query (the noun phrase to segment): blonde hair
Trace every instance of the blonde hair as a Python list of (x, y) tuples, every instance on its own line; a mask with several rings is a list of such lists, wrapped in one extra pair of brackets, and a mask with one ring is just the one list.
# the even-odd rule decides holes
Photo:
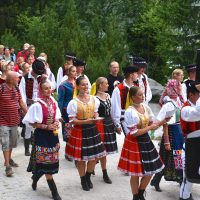
[(67, 67), (66, 72), (66, 76), (67, 74), (68, 76), (71, 71), (73, 67), (76, 67), (73, 65), (71, 65)]
[(2, 73), (3, 72), (6, 72), (11, 70), (11, 68), (9, 64), (11, 62), (5, 62), (1, 68)]
[(96, 93), (98, 91), (101, 84), (107, 80), (107, 78), (103, 77), (99, 77), (96, 81)]
[(176, 79), (176, 76), (182, 74), (183, 74), (183, 70), (181, 69), (175, 69), (172, 73), (172, 79)]

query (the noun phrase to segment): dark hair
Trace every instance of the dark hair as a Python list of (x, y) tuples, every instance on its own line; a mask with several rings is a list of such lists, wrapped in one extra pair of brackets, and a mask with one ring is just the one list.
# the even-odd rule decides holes
[(195, 94), (199, 93), (199, 92), (195, 86), (195, 81), (189, 80), (188, 79), (185, 83), (187, 88), (187, 98), (188, 100), (189, 96), (190, 93)]
[(136, 95), (139, 90), (140, 89), (142, 89), (140, 87), (136, 86), (132, 86), (129, 91), (129, 98), (131, 98), (131, 97)]
[(87, 79), (83, 76), (79, 76), (76, 80), (76, 85), (80, 85), (81, 81), (85, 79)]

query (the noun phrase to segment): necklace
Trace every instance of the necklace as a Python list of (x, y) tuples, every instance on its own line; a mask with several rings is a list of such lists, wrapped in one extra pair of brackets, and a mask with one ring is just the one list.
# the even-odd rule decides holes
[(97, 91), (97, 93), (105, 95), (106, 93), (101, 91)]

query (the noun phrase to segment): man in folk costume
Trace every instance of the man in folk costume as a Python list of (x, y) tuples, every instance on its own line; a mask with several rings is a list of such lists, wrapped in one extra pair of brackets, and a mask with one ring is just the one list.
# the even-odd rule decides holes
[[(187, 97), (188, 99), (184, 104), (181, 110), (181, 116), (180, 121), (182, 130), (185, 137), (188, 136), (195, 131), (200, 130), (200, 96), (199, 98), (200, 90), (199, 85), (195, 85), (195, 81), (189, 80), (187, 82), (186, 80), (187, 93)], [(192, 187), (193, 184), (186, 178), (186, 174), (185, 171), (186, 167), (185, 165), (186, 153), (191, 150), (186, 148), (184, 143), (183, 153), (182, 154), (183, 174), (183, 181), (180, 190), (180, 200), (193, 200), (191, 193)], [(194, 163), (187, 163), (187, 165), (194, 165)]]
[[(40, 60), (37, 60), (37, 59), (33, 62), (32, 67), (32, 71), (31, 71), (23, 77), (22, 78), (19, 87), (23, 101), (26, 103), (27, 107), (30, 107), (38, 97), (38, 90), (39, 84), (41, 80), (42, 76), (46, 77), (46, 72), (44, 63)], [(24, 137), (25, 155), (28, 156), (30, 156), (29, 146), (30, 144), (31, 134), (33, 130), (33, 128), (31, 127), (24, 127), (22, 136)]]
[(186, 84), (185, 84), (187, 80), (191, 80), (195, 81), (196, 74), (196, 70), (197, 66), (196, 64), (190, 64), (186, 66), (185, 69), (187, 71), (188, 77), (187, 79), (183, 81), (182, 86), (182, 94), (184, 102), (187, 101), (187, 89)]
[(111, 99), (111, 107), (112, 105), (111, 111), (111, 115), (115, 125), (118, 133), (121, 133), (123, 129), (124, 134), (126, 134), (128, 130), (126, 130), (126, 126), (124, 124), (124, 116), (126, 105), (126, 103), (128, 99), (128, 94), (129, 90), (133, 85), (134, 87), (134, 81), (136, 81), (138, 76), (138, 68), (134, 66), (128, 66), (123, 69), (124, 76), (125, 78), (122, 83), (121, 82), (118, 86), (117, 85), (113, 91)]
[(58, 89), (61, 83), (63, 78), (66, 74), (65, 74), (67, 69), (68, 69), (69, 66), (73, 65), (73, 62), (76, 57), (76, 54), (72, 52), (68, 52), (67, 54), (66, 52), (65, 58), (65, 62), (63, 66), (61, 67), (59, 67), (57, 75), (57, 92), (58, 90)]
[(140, 87), (140, 89), (141, 87), (144, 93), (144, 103), (147, 104), (149, 103), (152, 98), (152, 94), (148, 80), (148, 76), (145, 73), (146, 68), (147, 70), (147, 64), (145, 60), (141, 57), (133, 57), (132, 62), (133, 66), (135, 66), (139, 68), (138, 73), (138, 78), (136, 82), (135, 80), (135, 85)]

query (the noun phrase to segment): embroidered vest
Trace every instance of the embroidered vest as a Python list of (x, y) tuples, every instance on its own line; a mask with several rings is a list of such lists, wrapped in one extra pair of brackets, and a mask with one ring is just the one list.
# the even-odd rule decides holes
[(94, 116), (95, 104), (94, 97), (92, 97), (92, 101), (87, 102), (89, 103), (84, 103), (78, 100), (77, 101), (77, 119), (82, 120), (90, 118), (93, 118)]
[[(28, 78), (28, 74), (27, 73), (24, 77), (25, 81), (25, 85), (26, 95), (27, 99), (32, 99), (33, 95), (33, 91), (34, 79), (32, 78)], [(37, 79), (37, 80), (39, 84), (41, 80), (41, 76), (40, 75)]]
[(120, 83), (117, 87), (119, 88), (121, 101), (121, 109), (125, 109), (127, 96), (128, 94), (129, 88), (123, 85), (123, 83)]
[[(188, 122), (183, 120), (180, 114), (180, 123), (182, 130), (184, 136), (186, 136), (190, 133), (197, 130), (200, 130), (200, 121), (192, 122)], [(182, 108), (183, 110), (183, 107), (187, 106), (191, 106), (188, 101), (186, 102), (185, 102)]]
[(52, 109), (53, 113), (51, 114), (50, 115), (49, 108), (45, 104), (39, 101), (40, 104), (42, 108), (43, 119), (42, 124), (48, 124), (46, 125), (51, 124), (54, 122), (55, 122), (56, 109), (57, 109), (55, 101), (54, 103), (52, 99), (51, 100)]
[(134, 108), (136, 111), (138, 115), (140, 121), (139, 122), (138, 126), (137, 126), (139, 129), (144, 128), (148, 126), (150, 120), (149, 117), (148, 112), (145, 106), (143, 106), (145, 111), (144, 114), (139, 113), (135, 108)]

